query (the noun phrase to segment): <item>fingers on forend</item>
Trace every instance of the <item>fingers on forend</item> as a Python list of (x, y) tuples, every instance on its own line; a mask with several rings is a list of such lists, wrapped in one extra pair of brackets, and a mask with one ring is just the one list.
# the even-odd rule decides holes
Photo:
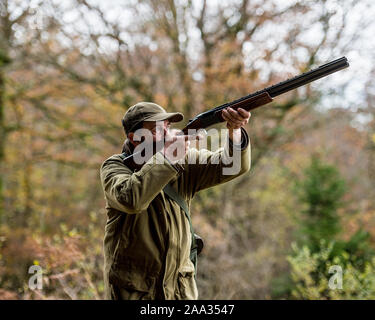
[(247, 117), (246, 118), (251, 116), (251, 113), (242, 108), (238, 108), (237, 110), (243, 117)]
[(229, 107), (228, 109), (229, 113), (235, 121), (236, 120), (241, 121), (243, 120), (243, 116), (242, 118), (241, 114), (238, 113), (238, 111), (233, 109)]

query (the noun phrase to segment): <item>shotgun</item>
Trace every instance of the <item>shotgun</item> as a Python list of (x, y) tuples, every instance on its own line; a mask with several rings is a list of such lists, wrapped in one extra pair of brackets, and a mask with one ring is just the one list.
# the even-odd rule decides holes
[[(189, 121), (187, 125), (182, 130), (182, 134), (188, 134), (188, 130), (194, 130), (204, 129), (212, 125), (225, 121), (222, 116), (222, 110), (230, 107), (234, 109), (242, 108), (249, 111), (269, 103), (276, 97), (282, 94), (334, 73), (345, 68), (350, 67), (346, 57), (342, 57), (332, 61), (299, 75), (276, 84), (227, 103), (221, 105), (207, 111), (199, 114)], [(124, 164), (132, 168), (139, 168), (143, 165), (136, 164), (132, 154), (125, 157)]]

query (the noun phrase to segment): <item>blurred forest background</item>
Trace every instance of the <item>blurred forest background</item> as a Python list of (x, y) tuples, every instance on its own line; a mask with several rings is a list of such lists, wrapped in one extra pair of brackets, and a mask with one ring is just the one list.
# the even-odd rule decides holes
[[(170, 111), (182, 111), (186, 120), (193, 115), (345, 55), (351, 64), (350, 68), (277, 98), (271, 105), (255, 110), (247, 127), (252, 143), (252, 168), (250, 173), (230, 183), (201, 192), (192, 203), (193, 226), (205, 240), (205, 249), (199, 259), (198, 284), (201, 299), (342, 299), (375, 298), (375, 86), (372, 80), (375, 75), (375, 42), (373, 38), (375, 5), (373, 0), (317, 0), (313, 1), (275, 0), (143, 0), (100, 1), (88, 0), (1, 0), (0, 9), (0, 299), (103, 299), (103, 269), (102, 243), (106, 219), (99, 175), (100, 164), (108, 157), (120, 151), (125, 137), (121, 125), (121, 118), (129, 106), (143, 100), (156, 102)], [(34, 264), (43, 267), (43, 289), (33, 291), (28, 288), (28, 268)], [(329, 290), (331, 265), (339, 265), (343, 271), (343, 289)]]

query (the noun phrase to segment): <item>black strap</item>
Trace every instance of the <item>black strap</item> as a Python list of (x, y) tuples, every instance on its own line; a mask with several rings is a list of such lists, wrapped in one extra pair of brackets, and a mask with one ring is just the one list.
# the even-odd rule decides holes
[(190, 215), (189, 212), (188, 206), (186, 202), (170, 184), (167, 184), (163, 189), (164, 193), (166, 194), (179, 205), (184, 212), (189, 222), (190, 228), (192, 235), (192, 248), (194, 248), (195, 247), (194, 234), (193, 228)]
[(170, 184), (167, 184), (163, 189), (164, 193), (177, 203), (185, 213), (186, 216), (189, 222), (191, 234), (192, 242), (191, 244), (190, 259), (193, 263), (196, 270), (197, 264), (197, 260), (198, 250), (200, 254), (200, 252), (203, 247), (203, 242), (199, 236), (197, 236), (197, 237), (202, 244), (197, 244), (197, 240), (193, 228), (189, 211), (188, 206), (186, 202)]
[(178, 193), (170, 184), (167, 184), (163, 189), (164, 192), (172, 199), (178, 203), (185, 213), (188, 219), (190, 224), (191, 224), (191, 221), (188, 206), (186, 202)]

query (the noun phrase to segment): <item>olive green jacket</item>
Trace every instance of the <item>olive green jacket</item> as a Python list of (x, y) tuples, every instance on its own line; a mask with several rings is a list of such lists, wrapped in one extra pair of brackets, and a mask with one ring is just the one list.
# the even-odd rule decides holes
[[(194, 265), (190, 260), (191, 234), (188, 220), (184, 212), (177, 203), (169, 198), (162, 190), (169, 182), (186, 201), (190, 207), (190, 201), (197, 191), (226, 182), (250, 170), (250, 149), (246, 132), (242, 130), (246, 142), (239, 152), (241, 159), (240, 171), (235, 175), (224, 175), (225, 160), (232, 155), (229, 139), (224, 147), (214, 152), (190, 148), (185, 159), (187, 160), (193, 157), (206, 156), (207, 164), (185, 164), (171, 165), (159, 151), (138, 171), (134, 172), (124, 165), (122, 154), (114, 155), (104, 161), (99, 171), (106, 202), (107, 218), (104, 241), (104, 278), (106, 299), (198, 299)], [(156, 164), (156, 160), (164, 164)]]

